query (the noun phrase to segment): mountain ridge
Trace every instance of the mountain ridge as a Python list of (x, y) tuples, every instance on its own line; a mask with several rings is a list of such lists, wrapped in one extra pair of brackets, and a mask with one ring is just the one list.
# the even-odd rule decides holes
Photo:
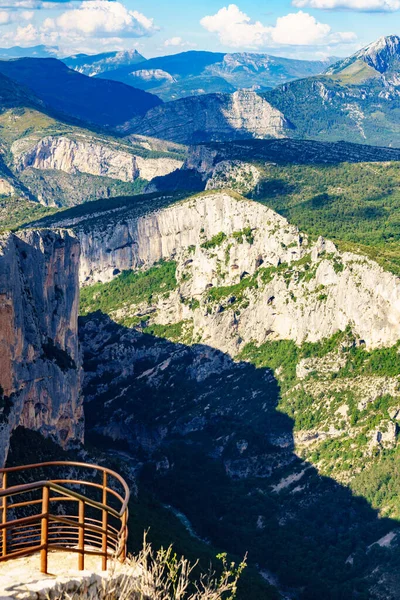
[(357, 61), (363, 61), (379, 73), (383, 74), (387, 72), (392, 66), (393, 59), (398, 59), (400, 54), (400, 37), (396, 35), (383, 36), (357, 52), (353, 55), (332, 65), (326, 70), (326, 74), (336, 74), (345, 69), (353, 63)]
[(14, 60), (0, 61), (0, 73), (28, 88), (38, 97), (52, 109), (64, 115), (96, 125), (113, 128), (136, 116), (145, 114), (149, 109), (163, 103), (160, 99), (144, 91), (135, 89), (122, 83), (92, 78), (88, 77), (68, 68), (64, 63), (54, 58), (22, 58)]
[[(310, 61), (286, 58), (267, 54), (243, 52), (229, 53), (189, 50), (180, 53), (152, 58), (128, 65), (122, 64), (114, 70), (107, 69), (95, 73), (96, 77), (107, 78), (152, 91), (166, 101), (194, 95), (199, 95), (214, 92), (235, 91), (243, 88), (256, 89), (269, 89), (284, 81), (289, 81), (299, 77), (323, 72), (332, 61)], [(149, 77), (154, 70), (164, 74), (164, 78), (151, 81)], [(62, 59), (70, 66), (79, 70), (79, 63), (72, 58)], [(89, 56), (87, 60), (89, 64), (93, 59)], [(88, 66), (87, 74), (91, 70)]]

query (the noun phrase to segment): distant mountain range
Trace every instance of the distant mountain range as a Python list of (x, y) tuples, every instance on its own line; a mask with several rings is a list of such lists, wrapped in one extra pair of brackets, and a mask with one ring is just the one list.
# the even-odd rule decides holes
[[(136, 50), (129, 50), (102, 53), (94, 55), (78, 54), (62, 59), (67, 66), (87, 76), (109, 79), (127, 84), (139, 89), (150, 91), (166, 101), (177, 99), (189, 96), (211, 93), (230, 93), (243, 88), (259, 91), (265, 91), (285, 82), (322, 73), (337, 59), (332, 58), (325, 61), (314, 61), (298, 60), (248, 52), (231, 54), (201, 51), (189, 51), (172, 55), (146, 59)], [(7, 49), (0, 49), (0, 58), (16, 58), (27, 57), (46, 58), (55, 57), (59, 52), (57, 48), (42, 46), (27, 48), (14, 47)]]
[[(388, 36), (379, 40), (347, 59), (339, 61), (328, 67), (324, 73), (286, 83), (266, 92), (238, 92), (233, 103), (231, 94), (212, 94), (182, 99), (160, 105), (132, 123), (133, 131), (138, 134), (150, 135), (183, 143), (192, 143), (250, 138), (287, 137), (331, 142), (343, 140), (349, 142), (400, 147), (400, 37)], [(267, 115), (275, 115), (279, 126), (265, 127)]]
[(8, 48), (0, 48), (0, 59), (4, 59), (23, 58), (28, 57), (43, 58), (47, 58), (56, 57), (59, 51), (57, 47), (51, 47), (43, 45), (39, 45), (31, 47), (25, 47), (15, 46)]
[(42, 59), (30, 58), (23, 58), (15, 60), (0, 61), (0, 73), (31, 90), (37, 98), (54, 111), (64, 116), (71, 117), (95, 125), (114, 128), (122, 125), (133, 118), (144, 114), (149, 110), (161, 104), (161, 100), (155, 96), (139, 89), (135, 89), (122, 83), (88, 77), (68, 68), (64, 63), (53, 58)]
[(282, 83), (302, 77), (318, 74), (324, 71), (335, 60), (319, 61), (305, 61), (271, 56), (266, 54), (246, 53), (227, 54), (201, 51), (188, 51), (170, 56), (163, 56), (146, 60), (138, 53), (112, 53), (105, 55), (73, 57), (63, 60), (68, 66), (86, 74), (118, 81), (152, 92), (166, 101), (196, 95), (219, 92), (229, 93), (243, 88), (261, 91), (270, 89)]
[[(380, 39), (350, 57), (331, 64), (282, 59), (260, 54), (223, 54), (193, 51), (147, 60), (136, 51), (106, 53), (94, 56), (80, 55), (65, 60), (72, 68), (53, 58), (28, 58), (0, 61), (0, 72), (30, 90), (36, 99), (62, 115), (79, 119), (93, 125), (118, 129), (121, 135), (133, 133), (185, 144), (252, 138), (264, 139), (285, 137), (333, 142), (339, 140), (374, 145), (400, 147), (400, 37), (389, 36)], [(163, 103), (155, 92), (164, 98), (176, 95), (185, 97)], [(273, 79), (286, 82), (266, 91)], [(306, 71), (309, 76), (286, 81), (302, 75)], [(324, 65), (324, 73), (315, 74)]]

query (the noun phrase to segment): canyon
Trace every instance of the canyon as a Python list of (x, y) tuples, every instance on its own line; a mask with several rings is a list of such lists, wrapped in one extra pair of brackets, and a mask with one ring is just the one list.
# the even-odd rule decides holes
[[(382, 598), (382, 589), (394, 589), (387, 572), (400, 542), (391, 516), (397, 514), (394, 504), (385, 517), (377, 520), (375, 511), (354, 504), (347, 485), (362, 485), (346, 465), (347, 443), (357, 444), (356, 465), (396, 447), (400, 401), (398, 372), (356, 371), (354, 377), (347, 373), (363, 359), (367, 370), (374, 352), (397, 354), (400, 295), (399, 279), (362, 254), (341, 251), (334, 243), (321, 237), (313, 240), (268, 207), (226, 190), (211, 190), (186, 198), (162, 193), (121, 200), (115, 206), (94, 202), (92, 207), (76, 207), (31, 225), (33, 229), (3, 235), (2, 278), (2, 306), (5, 355), (2, 450), (5, 457), (11, 431), (19, 425), (42, 431), (68, 448), (83, 441), (82, 396), (86, 404), (86, 441), (118, 456), (127, 456), (140, 484), (188, 517), (199, 536), (235, 552), (250, 545), (257, 561), (287, 581), (279, 562), (286, 556), (292, 573), (301, 555), (314, 557), (313, 578), (306, 583), (310, 594), (322, 583), (318, 573), (332, 558), (323, 548), (307, 511), (323, 511), (331, 526), (343, 522), (352, 547), (362, 535), (361, 553), (376, 575), (354, 569), (349, 577), (359, 577), (367, 588), (378, 587), (372, 598)], [(390, 555), (385, 567), (379, 552), (369, 555), (368, 547), (390, 533)], [(337, 586), (350, 551), (343, 544), (329, 586)], [(232, 510), (223, 504), (228, 495), (246, 516), (239, 531)], [(325, 443), (343, 446), (335, 460), (324, 452)], [(205, 491), (214, 488), (216, 505), (207, 501)], [(253, 500), (243, 507), (243, 484)], [(382, 416), (376, 406), (383, 400), (389, 404)], [(78, 332), (78, 289), (81, 295)], [(325, 476), (334, 465), (334, 479)]]

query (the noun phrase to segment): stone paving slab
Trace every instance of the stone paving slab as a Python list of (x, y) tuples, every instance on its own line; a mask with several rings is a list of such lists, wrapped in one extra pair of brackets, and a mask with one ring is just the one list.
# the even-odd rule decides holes
[(122, 566), (113, 563), (109, 572), (101, 571), (101, 557), (93, 556), (85, 556), (85, 571), (79, 571), (77, 567), (78, 557), (76, 553), (60, 551), (53, 551), (48, 554), (48, 575), (40, 573), (40, 558), (39, 554), (13, 559), (0, 563), (0, 600), (50, 600), (60, 597), (61, 591), (66, 592), (73, 598), (79, 591), (79, 598), (98, 599), (102, 597), (101, 592), (105, 587), (111, 573), (118, 573)]

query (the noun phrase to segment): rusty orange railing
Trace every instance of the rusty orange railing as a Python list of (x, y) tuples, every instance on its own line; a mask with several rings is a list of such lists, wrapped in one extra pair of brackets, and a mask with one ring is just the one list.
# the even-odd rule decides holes
[[(0, 562), (40, 551), (40, 571), (47, 574), (48, 554), (49, 550), (67, 550), (78, 554), (78, 570), (84, 570), (85, 555), (95, 555), (102, 558), (102, 569), (107, 570), (107, 561), (111, 556), (123, 561), (126, 557), (129, 487), (123, 478), (112, 470), (97, 465), (75, 462), (56, 461), (44, 463), (0, 469), (0, 478), (3, 484), (0, 488), (1, 517), (0, 528)], [(42, 473), (51, 469), (61, 471), (60, 478), (43, 478)], [(86, 471), (85, 479), (65, 477), (65, 470), (70, 475), (72, 471)], [(25, 483), (27, 477), (33, 475), (40, 470), (42, 479)], [(18, 473), (19, 480), (23, 479), (24, 483), (10, 486), (8, 481)], [(101, 481), (94, 481), (99, 475)]]

